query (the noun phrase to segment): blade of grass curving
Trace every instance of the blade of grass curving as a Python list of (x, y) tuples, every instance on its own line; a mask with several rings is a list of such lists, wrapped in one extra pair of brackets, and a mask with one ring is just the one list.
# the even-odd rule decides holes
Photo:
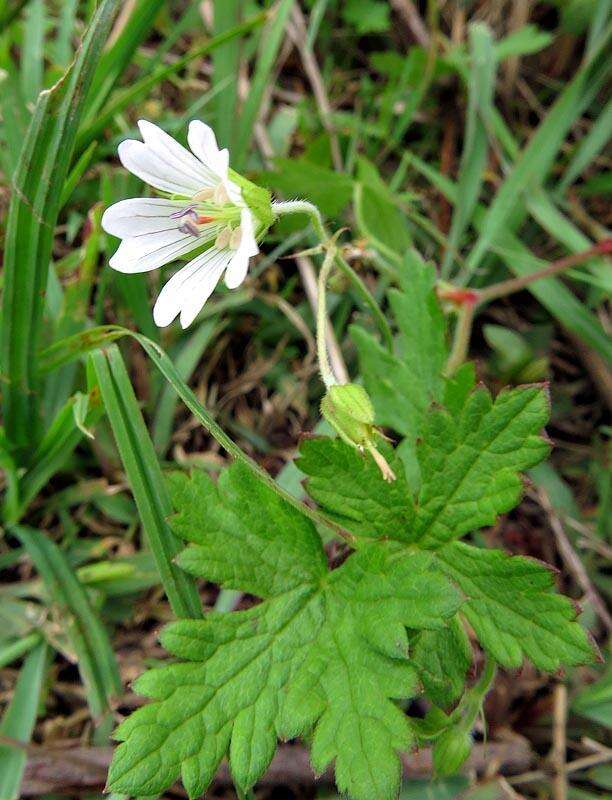
[(61, 613), (67, 635), (78, 661), (78, 668), (86, 690), (88, 704), (93, 717), (97, 720), (110, 711), (112, 699), (120, 693), (122, 687), (116, 660), (107, 632), (99, 616), (92, 608), (85, 590), (76, 577), (65, 555), (59, 548), (44, 532), (23, 526), (13, 526), (11, 531), (21, 542), (31, 559), (45, 585), (50, 600)]
[[(25, 658), (10, 702), (0, 723), (0, 735), (25, 744), (30, 741), (36, 718), (47, 667), (48, 647), (45, 642), (40, 642)], [(26, 763), (26, 750), (18, 747), (10, 747), (5, 744), (0, 744), (0, 799), (5, 800), (14, 800), (20, 796), (20, 788)]]
[(92, 364), (98, 381), (107, 415), (112, 428), (119, 453), (137, 506), (144, 531), (154, 556), (161, 580), (174, 613), (179, 617), (198, 617), (202, 614), (200, 600), (192, 579), (174, 564), (174, 558), (182, 548), (180, 541), (172, 533), (166, 521), (173, 510), (158, 460), (119, 350), (115, 344), (102, 351), (94, 351), (91, 355)]
[(288, 19), (294, 0), (280, 0), (273, 12), (272, 18), (262, 31), (257, 54), (257, 61), (247, 97), (241, 111), (237, 135), (235, 135), (232, 152), (232, 160), (235, 165), (235, 169), (239, 171), (243, 168), (254, 127), (261, 108), (262, 100), (265, 91), (282, 41)]
[[(178, 373), (184, 381), (188, 381), (215, 332), (219, 331), (219, 326), (215, 320), (208, 320), (201, 324), (182, 346), (180, 350), (174, 357), (174, 362)], [(158, 399), (156, 411), (154, 416), (152, 437), (155, 448), (159, 455), (163, 456), (170, 442), (174, 417), (177, 404), (177, 396), (170, 384), (165, 384)]]
[[(572, 80), (563, 90), (519, 157), (498, 191), (481, 224), (479, 237), (466, 262), (469, 271), (473, 272), (480, 264), (485, 255), (514, 212), (523, 207), (527, 193), (542, 184), (552, 165), (562, 143), (574, 122), (588, 106), (603, 84), (612, 67), (604, 52), (603, 58), (595, 58), (581, 68)], [(601, 45), (597, 55), (601, 55)]]
[[(104, 395), (105, 389), (100, 380), (103, 399), (107, 407), (107, 413), (114, 418), (123, 445), (140, 492), (143, 482), (135, 464), (127, 429), (129, 418), (124, 422), (121, 415), (126, 415), (121, 406), (121, 392), (125, 392), (130, 412), (137, 411), (137, 431), (141, 441), (146, 441), (145, 449), (148, 455), (148, 463), (151, 468), (159, 470), (156, 458), (153, 462), (148, 454), (154, 451), (139, 410), (124, 365), (121, 370), (121, 386), (114, 389), (109, 375), (104, 375), (105, 361), (109, 353), (118, 353), (115, 344), (102, 354), (95, 349), (103, 347), (108, 342), (126, 335), (138, 341), (158, 369), (196, 418), (224, 449), (229, 455), (245, 464), (258, 479), (294, 507), (318, 524), (331, 530), (342, 538), (353, 540), (351, 534), (317, 510), (306, 505), (279, 486), (271, 475), (241, 449), (225, 432), (206, 408), (200, 404), (193, 392), (182, 379), (174, 364), (160, 346), (143, 336), (132, 331), (115, 326), (102, 326), (55, 343), (43, 356), (47, 364), (52, 363), (56, 366), (68, 363), (86, 352), (93, 350), (92, 356), (98, 373), (103, 375), (109, 400), (112, 405), (112, 412), (108, 411), (108, 404)], [(147, 521), (152, 518), (144, 501), (143, 508), (147, 515)], [(165, 499), (166, 494), (162, 484), (162, 492)]]
[(458, 191), (463, 201), (455, 206), (448, 241), (441, 268), (442, 277), (448, 277), (454, 258), (453, 254), (458, 250), (461, 239), (469, 224), (481, 190), (488, 153), (488, 129), (490, 125), (490, 114), (495, 84), (496, 62), (492, 36), (488, 27), (481, 23), (470, 25), (469, 34), (471, 50), (470, 67), (468, 79), (468, 104), (464, 142), (458, 179)]
[[(222, 93), (215, 99), (215, 131), (220, 147), (229, 147), (232, 153), (236, 132), (235, 122), (237, 113), (238, 87), (238, 76), (240, 61), (241, 42), (239, 38), (233, 38), (214, 50), (212, 57), (214, 84), (222, 82), (225, 87)], [(242, 0), (224, 0), (224, 2), (214, 4), (214, 32), (215, 38), (239, 24), (243, 4)]]
[(115, 116), (143, 97), (155, 86), (163, 80), (179, 72), (192, 61), (214, 51), (224, 44), (251, 31), (265, 22), (266, 16), (265, 11), (251, 17), (243, 23), (234, 27), (215, 37), (195, 47), (186, 54), (171, 64), (165, 65), (156, 69), (150, 74), (136, 81), (130, 86), (116, 93), (93, 120), (84, 124), (78, 134), (76, 148), (79, 153), (84, 148), (93, 140), (110, 124)]
[(7, 381), (4, 391), (4, 417), (7, 435), (25, 460), (28, 448), (39, 436), (40, 427), (37, 355), (43, 306), (55, 226), (60, 208), (60, 198), (68, 170), (78, 123), (91, 80), (119, 0), (104, 0), (96, 13), (73, 65), (54, 87), (40, 95), (31, 120), (15, 177), (8, 218), (5, 244), (4, 289), (1, 338), (2, 342), (0, 370)]

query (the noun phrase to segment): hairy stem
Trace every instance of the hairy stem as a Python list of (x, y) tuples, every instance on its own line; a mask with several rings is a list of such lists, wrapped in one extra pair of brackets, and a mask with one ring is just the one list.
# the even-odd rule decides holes
[(485, 288), (478, 292), (478, 300), (479, 304), (503, 297), (519, 291), (536, 281), (563, 272), (584, 262), (595, 256), (610, 253), (612, 249), (612, 240), (608, 239), (601, 242), (585, 251), (571, 255), (553, 262), (541, 269), (530, 274), (504, 281)]
[(455, 329), (451, 352), (445, 368), (445, 373), (447, 377), (452, 377), (457, 370), (463, 363), (467, 356), (474, 317), (474, 303), (469, 301), (464, 303), (460, 306), (457, 323)]
[[(364, 304), (368, 307), (379, 328), (385, 345), (391, 353), (393, 349), (393, 338), (391, 330), (387, 321), (376, 301), (363, 281), (336, 249), (334, 257), (335, 263), (339, 270), (346, 276)], [(320, 213), (317, 207), (309, 201), (297, 200), (293, 201), (273, 202), (272, 207), (274, 213), (279, 216), (288, 214), (303, 213), (310, 217), (315, 232), (321, 244), (324, 245), (329, 241), (330, 237), (325, 227)]]
[(319, 273), (318, 280), (316, 327), (317, 356), (321, 377), (326, 387), (327, 388), (339, 382), (334, 375), (331, 369), (328, 357), (326, 343), (326, 329), (327, 325), (326, 304), (326, 288), (328, 279), (334, 264), (335, 254), (335, 246), (332, 245), (328, 250)]

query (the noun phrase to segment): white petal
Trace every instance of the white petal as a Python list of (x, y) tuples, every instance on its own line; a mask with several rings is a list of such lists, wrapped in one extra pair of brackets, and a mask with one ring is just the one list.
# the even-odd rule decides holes
[(138, 125), (145, 143), (157, 157), (175, 171), (176, 176), (187, 186), (191, 188), (193, 194), (204, 187), (215, 185), (217, 181), (216, 177), (210, 169), (196, 158), (185, 148), (158, 126), (145, 120), (139, 120)]
[(161, 198), (136, 198), (123, 200), (112, 205), (105, 210), (101, 222), (102, 228), (111, 235), (122, 238), (165, 230), (177, 229), (181, 222), (170, 215), (185, 208), (185, 202), (173, 201)]
[(220, 150), (217, 144), (216, 138), (212, 128), (199, 120), (194, 120), (190, 122), (188, 130), (188, 143), (190, 148), (194, 154), (201, 162), (209, 167), (221, 179), (227, 178), (229, 163), (229, 154), (227, 149)]
[(206, 239), (198, 239), (191, 235), (182, 233), (176, 229), (171, 231), (163, 231), (124, 239), (108, 263), (113, 269), (125, 273), (134, 273), (150, 271), (173, 261), (179, 257), (188, 253), (199, 245), (205, 244)]
[(191, 324), (213, 291), (227, 265), (230, 256), (228, 251), (219, 251), (213, 247), (198, 256), (174, 275), (165, 285), (159, 295), (154, 308), (154, 321), (160, 327), (164, 327), (170, 324), (180, 312), (181, 316), (181, 325), (185, 328)]
[(247, 209), (243, 209), (241, 213), (241, 221), (240, 225), (242, 235), (240, 244), (238, 248), (234, 253), (226, 273), (225, 280), (226, 286), (231, 289), (237, 288), (243, 282), (247, 272), (250, 258), (259, 252), (253, 229), (253, 221), (251, 212)]
[(182, 174), (177, 175), (176, 171), (157, 155), (152, 149), (142, 142), (129, 139), (121, 142), (118, 147), (118, 155), (123, 166), (142, 180), (153, 187), (161, 191), (190, 197), (194, 192), (192, 181), (185, 181)]

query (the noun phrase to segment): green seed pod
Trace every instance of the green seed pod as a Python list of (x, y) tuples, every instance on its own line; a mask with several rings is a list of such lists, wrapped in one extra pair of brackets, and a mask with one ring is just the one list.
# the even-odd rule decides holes
[(395, 475), (384, 458), (375, 447), (374, 438), (381, 435), (374, 425), (374, 411), (372, 403), (366, 391), (362, 386), (356, 384), (330, 385), (320, 405), (321, 412), (323, 417), (346, 443), (362, 451), (367, 450), (376, 462), (384, 478), (389, 481), (395, 480)]
[(436, 774), (442, 776), (451, 775), (458, 771), (461, 766), (469, 756), (472, 745), (472, 738), (470, 734), (460, 727), (452, 727), (445, 731), (436, 741), (433, 748), (433, 763)]

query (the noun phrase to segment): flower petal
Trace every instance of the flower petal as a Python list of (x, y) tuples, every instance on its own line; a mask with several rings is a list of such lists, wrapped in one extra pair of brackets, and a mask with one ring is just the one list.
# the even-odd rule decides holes
[(227, 179), (229, 163), (229, 154), (227, 149), (220, 150), (217, 144), (216, 138), (212, 128), (199, 120), (194, 120), (190, 122), (188, 130), (188, 143), (191, 150), (198, 159), (216, 173), (219, 179)]
[(193, 250), (198, 246), (206, 244), (208, 237), (197, 238), (189, 234), (176, 230), (166, 231), (125, 238), (108, 263), (113, 269), (125, 273), (134, 273), (150, 271), (171, 262)]
[(155, 323), (160, 327), (164, 327), (170, 324), (180, 312), (182, 328), (186, 328), (191, 324), (213, 291), (227, 265), (230, 256), (228, 250), (220, 251), (213, 247), (194, 259), (172, 276), (163, 288), (158, 297), (153, 311)]
[(195, 192), (192, 181), (185, 181), (183, 174), (177, 175), (175, 170), (164, 161), (144, 143), (136, 140), (127, 139), (121, 142), (118, 147), (118, 155), (123, 166), (149, 185), (161, 191), (189, 197)]
[(175, 229), (179, 227), (180, 221), (170, 216), (185, 207), (185, 201), (173, 201), (161, 198), (135, 198), (120, 201), (107, 208), (102, 216), (101, 225), (106, 232), (116, 237), (123, 238), (162, 231)]
[(157, 157), (175, 171), (177, 178), (192, 189), (192, 194), (205, 187), (210, 187), (218, 184), (218, 177), (210, 167), (196, 158), (185, 148), (158, 126), (145, 120), (139, 120), (138, 125), (145, 143)]
[(239, 247), (234, 253), (226, 273), (225, 280), (226, 286), (231, 289), (237, 288), (243, 282), (247, 272), (250, 258), (258, 253), (259, 249), (254, 235), (252, 213), (247, 209), (243, 209), (241, 213), (241, 221), (240, 226), (242, 235)]

